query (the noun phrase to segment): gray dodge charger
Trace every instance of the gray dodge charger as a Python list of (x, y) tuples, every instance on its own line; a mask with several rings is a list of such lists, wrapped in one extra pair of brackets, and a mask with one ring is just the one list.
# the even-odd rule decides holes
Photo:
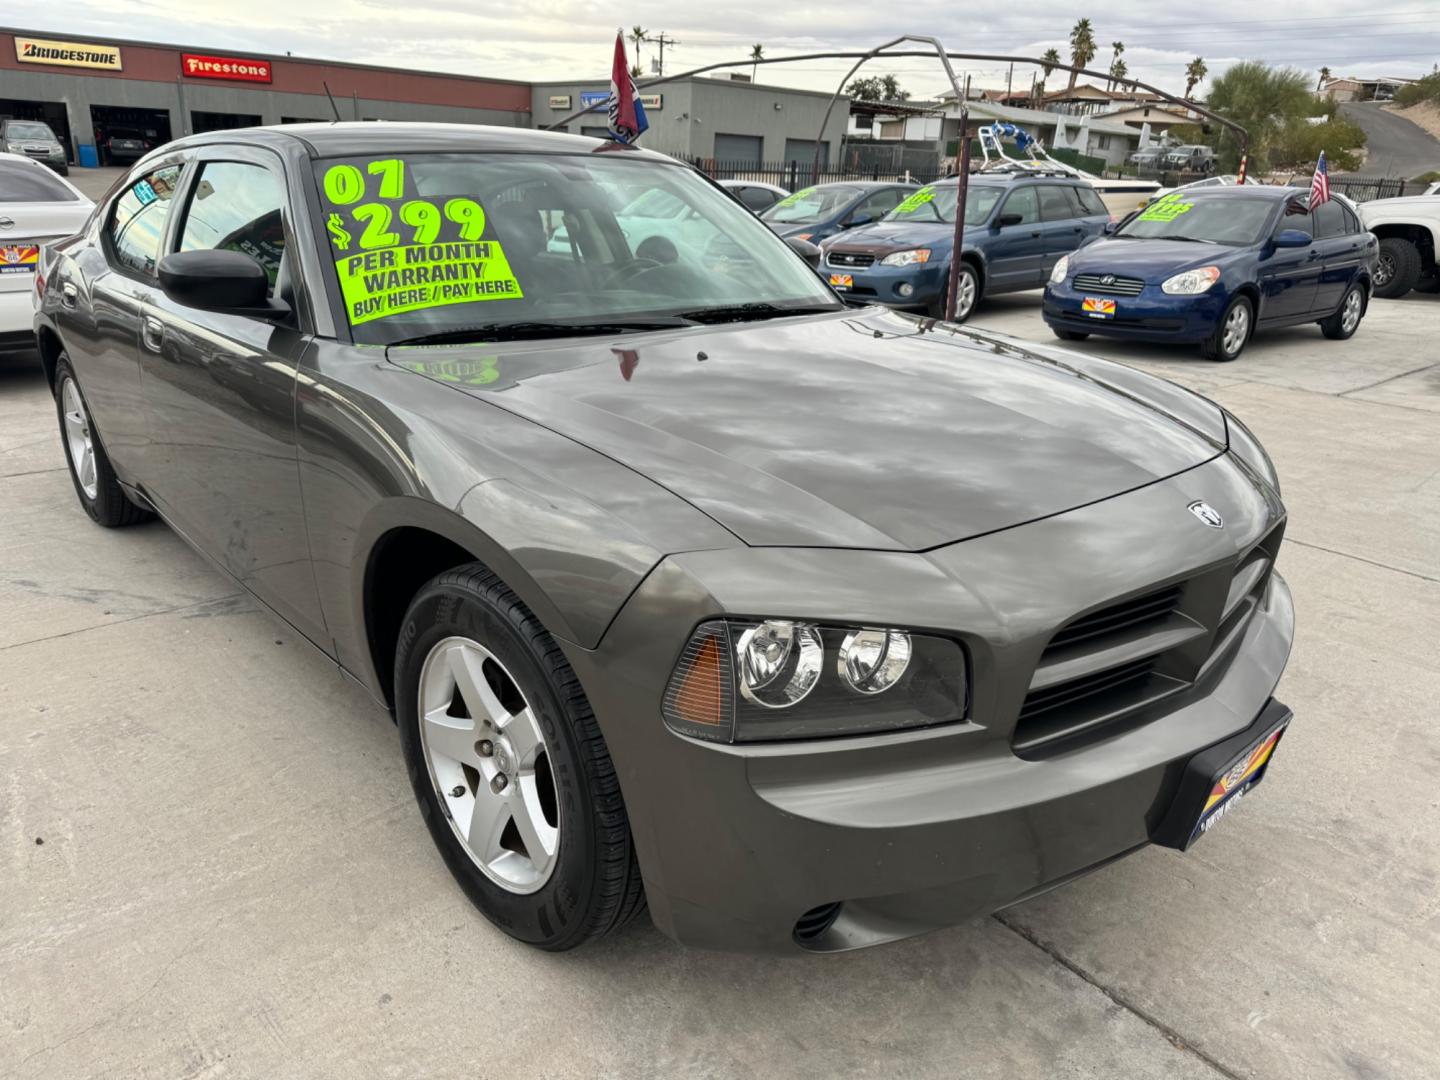
[(498, 928), (543, 949), (569, 949), (648, 912), (661, 931), (689, 945), (762, 951), (837, 951), (903, 938), (1030, 898), (1148, 844), (1190, 848), (1260, 783), (1291, 714), (1273, 698), (1294, 633), (1290, 593), (1274, 567), (1286, 518), (1273, 465), (1243, 424), (1204, 397), (1125, 367), (914, 316), (844, 306), (798, 254), (701, 174), (659, 154), (570, 135), (446, 125), (333, 124), (212, 133), (171, 143), (140, 159), (76, 236), (47, 247), (36, 281), (38, 339), (79, 504), (101, 526), (125, 526), (157, 515), (391, 710), (423, 820), (455, 880)]

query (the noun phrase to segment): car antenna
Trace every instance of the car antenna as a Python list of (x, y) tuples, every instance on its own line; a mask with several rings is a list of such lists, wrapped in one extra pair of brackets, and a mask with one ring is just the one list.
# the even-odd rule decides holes
[(341, 122), (341, 117), (337, 106), (329, 87), (327, 81), (322, 81), (322, 85), (330, 102), (336, 122)]

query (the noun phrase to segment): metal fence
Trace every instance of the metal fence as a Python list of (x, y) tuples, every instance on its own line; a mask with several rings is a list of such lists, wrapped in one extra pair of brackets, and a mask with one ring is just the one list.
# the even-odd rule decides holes
[(931, 182), (943, 175), (932, 157), (930, 168), (908, 168), (893, 161), (874, 160), (851, 162), (841, 166), (823, 162), (817, 176), (811, 161), (769, 162), (741, 162), (692, 157), (691, 164), (715, 179), (755, 180), (778, 185), (792, 192), (812, 184), (855, 180)]
[[(1353, 201), (1362, 202), (1385, 198), (1402, 196), (1408, 194), (1422, 194), (1427, 185), (1423, 183), (1417, 183), (1395, 178), (1336, 177), (1332, 176), (1330, 180), (1331, 189), (1345, 195)], [(1308, 183), (1308, 177), (1303, 182)]]

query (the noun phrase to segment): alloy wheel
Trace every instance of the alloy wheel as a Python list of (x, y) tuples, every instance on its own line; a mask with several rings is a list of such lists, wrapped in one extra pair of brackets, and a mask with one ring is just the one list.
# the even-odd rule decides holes
[(419, 682), (419, 721), (421, 745), (431, 782), (457, 839), (475, 865), (493, 882), (512, 893), (531, 894), (543, 886), (554, 871), (560, 843), (557, 793), (545, 739), (532, 708), (512, 675), (488, 649), (467, 637), (448, 637), (435, 644), (425, 659)]
[(1241, 302), (1235, 306), (1226, 317), (1223, 331), (1222, 344), (1226, 356), (1233, 356), (1239, 352), (1247, 339), (1250, 322), (1249, 309)]
[(976, 301), (976, 282), (973, 275), (962, 271), (958, 276), (957, 289), (956, 313), (955, 317), (957, 321), (963, 321), (971, 313)]
[(1360, 292), (1357, 290), (1350, 292), (1346, 298), (1341, 318), (1341, 324), (1343, 332), (1348, 335), (1356, 329), (1360, 320), (1362, 307), (1362, 298)]
[(77, 386), (72, 378), (66, 377), (62, 383), (61, 393), (64, 416), (64, 436), (68, 445), (71, 467), (87, 499), (94, 500), (98, 494), (98, 482), (93, 438), (90, 422)]
[(1374, 280), (1376, 288), (1381, 288), (1389, 284), (1395, 274), (1396, 268), (1393, 256), (1381, 253), (1374, 271)]

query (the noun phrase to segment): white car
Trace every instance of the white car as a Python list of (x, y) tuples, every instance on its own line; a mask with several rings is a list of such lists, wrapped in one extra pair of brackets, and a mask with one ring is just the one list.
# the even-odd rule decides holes
[(790, 194), (788, 190), (777, 185), (762, 181), (745, 179), (727, 179), (718, 181), (719, 185), (730, 191), (740, 202), (757, 215), (762, 213), (776, 203)]
[(1374, 295), (1383, 299), (1399, 298), (1414, 290), (1430, 293), (1440, 292), (1440, 211), (1440, 199), (1429, 193), (1425, 195), (1378, 199), (1361, 204), (1359, 211), (1362, 224), (1379, 238), (1379, 257), (1374, 272)]
[(35, 300), (35, 277), (42, 245), (77, 233), (93, 211), (93, 203), (64, 178), (24, 154), (0, 153), (0, 352), (34, 349), (33, 315)]

